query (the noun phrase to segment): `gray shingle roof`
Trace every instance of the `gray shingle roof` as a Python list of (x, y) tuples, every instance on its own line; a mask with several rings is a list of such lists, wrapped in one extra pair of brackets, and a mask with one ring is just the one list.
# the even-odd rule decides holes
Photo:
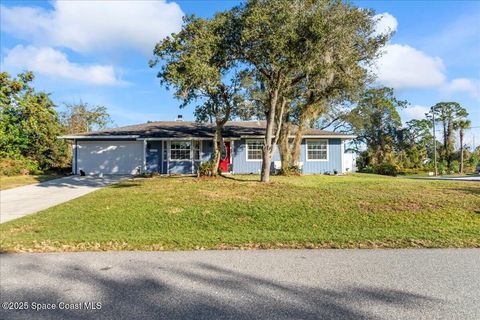
[[(87, 137), (118, 136), (138, 136), (141, 138), (187, 138), (191, 137), (204, 138), (209, 138), (214, 136), (215, 128), (214, 124), (183, 121), (157, 121), (134, 125), (78, 134), (68, 135), (63, 138)], [(265, 133), (266, 121), (231, 121), (226, 124), (222, 133), (225, 138), (237, 138), (245, 136), (263, 136)], [(349, 137), (349, 135), (335, 132), (316, 129), (306, 129), (305, 136), (341, 136)]]

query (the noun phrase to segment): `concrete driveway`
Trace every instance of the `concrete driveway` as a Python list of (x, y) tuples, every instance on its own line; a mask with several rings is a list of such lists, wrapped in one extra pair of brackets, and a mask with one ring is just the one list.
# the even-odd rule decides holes
[(29, 214), (37, 212), (73, 199), (79, 197), (126, 178), (125, 176), (107, 176), (102, 178), (91, 176), (71, 176), (39, 183), (0, 191), (0, 224)]
[[(42, 254), (3, 254), (0, 260), (1, 302), (28, 302), (29, 310), (0, 310), (0, 319), (264, 319), (389, 319), (462, 319), (480, 319), (480, 249), (410, 249), (406, 250), (278, 250), (232, 251), (154, 252), (114, 252)], [(42, 308), (55, 304), (56, 310), (33, 310), (33, 303)], [(65, 309), (80, 303), (91, 303), (80, 309)]]

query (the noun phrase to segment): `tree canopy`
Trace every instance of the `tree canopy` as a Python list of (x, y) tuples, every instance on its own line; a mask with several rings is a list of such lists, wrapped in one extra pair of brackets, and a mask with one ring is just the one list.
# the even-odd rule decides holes
[(36, 162), (41, 169), (59, 166), (66, 157), (65, 152), (66, 148), (65, 143), (57, 138), (63, 133), (63, 128), (59, 121), (59, 117), (54, 104), (47, 93), (35, 91), (30, 84), (34, 79), (33, 72), (20, 73), (17, 78), (13, 78), (7, 73), (0, 74), (0, 157), (16, 159), (27, 158)]

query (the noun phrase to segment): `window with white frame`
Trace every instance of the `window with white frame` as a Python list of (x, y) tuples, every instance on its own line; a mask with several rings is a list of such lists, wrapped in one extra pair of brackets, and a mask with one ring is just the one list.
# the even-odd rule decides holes
[(306, 157), (307, 161), (324, 161), (328, 159), (328, 141), (326, 140), (310, 140), (310, 139), (306, 141), (307, 150), (307, 154)]
[(201, 141), (198, 140), (194, 140), (193, 143), (193, 159), (196, 160), (200, 160), (201, 146)]
[(248, 140), (246, 141), (247, 153), (247, 161), (261, 161), (262, 159), (262, 152), (264, 143), (263, 140)]
[(191, 141), (171, 141), (170, 152), (170, 160), (191, 160)]

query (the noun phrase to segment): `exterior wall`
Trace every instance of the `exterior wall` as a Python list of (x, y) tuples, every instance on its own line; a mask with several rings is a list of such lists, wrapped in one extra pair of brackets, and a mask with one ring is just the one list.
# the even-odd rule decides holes
[(303, 174), (322, 174), (328, 172), (332, 173), (335, 171), (342, 172), (342, 156), (343, 150), (342, 146), (341, 139), (328, 139), (328, 161), (307, 161), (306, 156), (306, 148), (307, 150), (306, 141), (308, 138), (302, 141), (300, 162), (303, 162)]
[[(328, 161), (306, 161), (306, 138), (302, 141), (300, 161), (303, 162), (303, 174), (322, 174), (328, 172), (332, 173), (335, 171), (342, 172), (343, 168), (342, 161), (343, 145), (340, 139), (328, 139)], [(158, 172), (164, 174), (192, 174), (192, 161), (163, 161), (163, 146), (162, 141), (149, 141), (150, 149), (148, 147), (146, 153), (147, 171)], [(246, 139), (241, 139), (233, 141), (232, 157), (233, 173), (238, 174), (258, 174), (261, 169), (262, 160), (256, 161), (247, 161), (246, 152)], [(202, 140), (201, 161), (195, 161), (193, 170), (194, 174), (201, 162), (209, 161), (211, 157), (213, 149), (213, 145), (211, 140)], [(273, 156), (271, 167), (273, 171), (275, 161), (280, 161), (280, 157), (277, 146)], [(152, 149), (158, 150), (152, 153)]]
[[(247, 161), (246, 146), (246, 139), (242, 139), (234, 142), (233, 159), (233, 170), (235, 174), (255, 174), (260, 173), (262, 164), (262, 160), (254, 161)], [(271, 167), (273, 171), (274, 168), (273, 161), (280, 161), (280, 157), (277, 146), (275, 148), (274, 155), (273, 155)]]
[(209, 161), (212, 151), (213, 146), (211, 141), (203, 140), (201, 142), (201, 148), (200, 161), (198, 160), (194, 161), (192, 171), (192, 161), (180, 161), (164, 160), (164, 152), (167, 151), (170, 141), (148, 141), (147, 145), (151, 148), (147, 148), (146, 155), (146, 168), (148, 172), (157, 172), (163, 174), (191, 174), (196, 172), (201, 162)]
[(161, 163), (163, 150), (162, 147), (162, 142), (160, 141), (149, 141), (148, 143), (147, 141), (146, 158), (146, 171), (149, 172), (162, 172), (162, 161)]

